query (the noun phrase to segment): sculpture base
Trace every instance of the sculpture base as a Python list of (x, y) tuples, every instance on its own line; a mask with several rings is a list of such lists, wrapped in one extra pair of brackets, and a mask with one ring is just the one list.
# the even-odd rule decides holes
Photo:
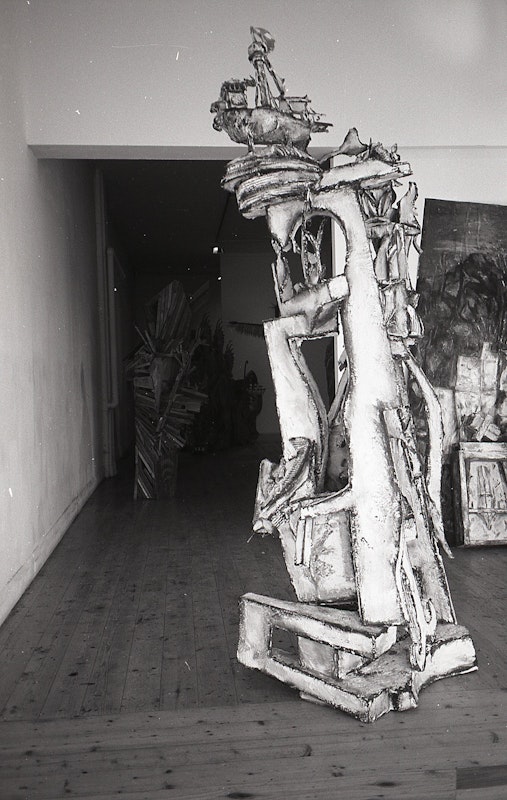
[[(467, 629), (451, 624), (439, 624), (428, 654), (425, 668), (421, 671), (413, 670), (409, 660), (410, 638), (397, 639), (397, 626), (367, 626), (362, 623), (357, 612), (294, 602), (286, 602), (254, 594), (245, 594), (241, 600), (240, 635), (237, 659), (246, 666), (260, 670), (299, 690), (302, 698), (335, 707), (365, 722), (371, 722), (391, 710), (404, 711), (417, 706), (420, 689), (431, 682), (477, 669), (475, 650)], [(299, 656), (274, 648), (272, 642), (274, 628), (297, 635)]]

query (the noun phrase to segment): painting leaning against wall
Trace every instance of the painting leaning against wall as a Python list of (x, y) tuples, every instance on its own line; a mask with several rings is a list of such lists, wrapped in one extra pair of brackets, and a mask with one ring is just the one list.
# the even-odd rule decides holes
[[(474, 466), (467, 455), (471, 441), (475, 459), (481, 452), (485, 460), (480, 474), (489, 474), (492, 463), (491, 447), (498, 454), (507, 445), (507, 206), (427, 199), (425, 205), (418, 289), (421, 294), (418, 310), (425, 327), (425, 334), (419, 345), (420, 361), (431, 382), (437, 387), (446, 425), (445, 447), (446, 451), (443, 479), (444, 509), (449, 510), (444, 521), (448, 536), (459, 543), (473, 544), (475, 526), (480, 525), (480, 534), (475, 543), (486, 544), (480, 515), (493, 510), (500, 525), (490, 543), (499, 543), (498, 537), (506, 524), (499, 509), (474, 509)], [(504, 463), (494, 460), (496, 475), (505, 476)], [(503, 499), (507, 483), (496, 495)], [(457, 512), (455, 517), (452, 511), (452, 498)]]
[(426, 334), (420, 346), (420, 352), (427, 375), (434, 385), (451, 388), (455, 383), (457, 354), (479, 354), (484, 341), (491, 341), (494, 349), (507, 347), (506, 289), (507, 275), (507, 206), (427, 199), (425, 205), (418, 286), (421, 296), (418, 310), (425, 324)]

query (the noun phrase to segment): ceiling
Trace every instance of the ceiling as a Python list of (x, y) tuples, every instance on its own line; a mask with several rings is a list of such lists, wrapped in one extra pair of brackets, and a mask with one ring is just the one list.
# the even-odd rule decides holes
[(214, 247), (219, 246), (224, 250), (243, 251), (261, 246), (269, 248), (269, 235), (264, 219), (246, 220), (238, 212), (235, 197), (221, 188), (221, 179), (225, 172), (226, 161), (164, 161), (108, 160), (96, 163), (104, 175), (108, 224), (112, 227), (134, 272), (169, 272), (175, 275), (189, 270), (205, 273), (216, 272), (219, 268), (219, 258), (212, 253)]

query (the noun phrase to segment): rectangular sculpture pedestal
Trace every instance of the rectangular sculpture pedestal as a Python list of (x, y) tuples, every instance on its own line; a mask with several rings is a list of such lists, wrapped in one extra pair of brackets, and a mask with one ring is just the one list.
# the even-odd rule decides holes
[[(364, 626), (357, 612), (295, 602), (286, 602), (251, 593), (242, 596), (240, 607), (240, 634), (237, 659), (244, 665), (264, 672), (299, 690), (303, 698), (333, 706), (368, 723), (391, 710), (401, 711), (416, 707), (420, 688), (438, 679), (477, 669), (474, 647), (467, 630), (459, 625), (438, 624), (435, 639), (431, 645), (423, 671), (414, 670), (410, 665), (409, 654), (410, 638), (397, 640), (397, 626)], [(292, 632), (298, 636), (299, 657), (276, 649), (272, 645), (273, 629)]]

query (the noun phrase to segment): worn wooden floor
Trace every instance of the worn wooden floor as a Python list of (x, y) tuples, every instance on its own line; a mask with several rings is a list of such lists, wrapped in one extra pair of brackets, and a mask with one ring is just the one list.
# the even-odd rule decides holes
[(480, 672), (436, 683), (422, 691), (418, 710), (389, 715), (368, 726), (332, 710), (300, 701), (296, 692), (263, 675), (244, 668), (235, 661), (239, 596), (247, 590), (293, 600), (278, 541), (249, 535), (258, 463), (262, 455), (276, 456), (277, 448), (273, 441), (260, 441), (254, 446), (219, 455), (181, 456), (178, 496), (174, 500), (133, 502), (129, 474), (102, 483), (0, 631), (0, 800), (32, 800), (76, 797), (104, 800), (123, 795), (130, 800), (243, 798), (372, 800), (377, 797), (410, 800), (507, 800), (507, 548), (457, 550), (455, 560), (446, 564), (459, 621), (469, 628), (476, 643)]

